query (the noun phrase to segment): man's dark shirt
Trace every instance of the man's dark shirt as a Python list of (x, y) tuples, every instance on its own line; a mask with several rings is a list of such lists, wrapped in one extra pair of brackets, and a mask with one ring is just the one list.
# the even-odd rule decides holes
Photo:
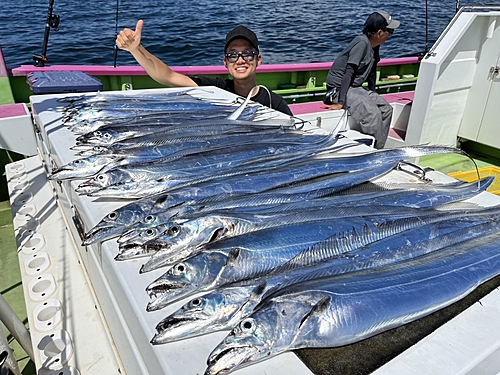
[[(260, 88), (257, 94), (251, 98), (254, 101), (271, 108), (286, 114), (292, 116), (292, 112), (285, 101), (280, 95), (276, 94), (270, 90), (269, 91), (271, 98), (270, 98), (267, 90)], [(199, 86), (215, 86), (222, 89), (230, 92), (236, 94), (234, 90), (234, 82), (232, 79), (228, 79), (224, 80), (218, 77), (214, 78), (201, 76), (202, 77), (189, 77)]]
[(380, 60), (379, 50), (379, 46), (372, 48), (369, 39), (366, 35), (362, 34), (354, 38), (351, 42), (337, 57), (332, 65), (327, 77), (327, 89), (335, 87), (339, 89), (338, 102), (345, 106), (346, 102), (346, 95), (349, 87), (361, 87), (364, 82), (368, 82), (368, 87), (371, 91), (375, 91), (376, 73), (377, 64)]

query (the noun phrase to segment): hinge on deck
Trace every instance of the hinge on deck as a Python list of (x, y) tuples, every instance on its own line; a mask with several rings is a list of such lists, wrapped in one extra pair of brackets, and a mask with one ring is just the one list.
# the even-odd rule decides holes
[(74, 215), (72, 218), (72, 219), (74, 223), (81, 240), (83, 242), (85, 237), (85, 233), (84, 224), (79, 213), (75, 207), (74, 209)]

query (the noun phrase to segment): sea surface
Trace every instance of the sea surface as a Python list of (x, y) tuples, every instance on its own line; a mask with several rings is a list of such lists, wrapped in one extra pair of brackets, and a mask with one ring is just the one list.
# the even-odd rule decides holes
[[(117, 31), (126, 27), (134, 29), (138, 19), (144, 19), (142, 43), (151, 52), (171, 66), (206, 65), (221, 65), (225, 34), (237, 25), (242, 24), (254, 30), (258, 35), (264, 63), (332, 62), (336, 56), (354, 36), (361, 32), (366, 17), (376, 9), (386, 10), (396, 19), (401, 20), (401, 25), (381, 49), (381, 58), (396, 57), (417, 54), (430, 48), (456, 13), (457, 0), (430, 1), (416, 0), (385, 1), (343, 0), (322, 1), (318, 0), (253, 0), (244, 3), (225, 0), (137, 0), (53, 0), (53, 13), (60, 17), (59, 31), (50, 30), (46, 56), (48, 60), (47, 64), (74, 64), (115, 65), (114, 42)], [(0, 34), (0, 44), (8, 67), (33, 64), (32, 55), (41, 55), (50, 0), (1, 0), (0, 21), (3, 30)], [(131, 55), (125, 51), (118, 51), (116, 65), (137, 64)], [(459, 6), (482, 5), (500, 5), (500, 0), (478, 2), (466, 1), (458, 2)]]

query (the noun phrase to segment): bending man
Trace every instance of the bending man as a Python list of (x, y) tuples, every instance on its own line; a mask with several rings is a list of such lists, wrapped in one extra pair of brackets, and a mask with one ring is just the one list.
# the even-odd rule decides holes
[[(335, 110), (345, 108), (352, 117), (360, 126), (363, 133), (375, 136), (375, 147), (380, 149), (384, 147), (388, 134), (392, 117), (392, 108), (388, 102), (375, 92), (376, 74), (377, 65), (380, 60), (379, 50), (381, 45), (385, 43), (389, 37), (401, 23), (393, 19), (386, 11), (376, 11), (369, 16), (365, 23), (362, 34), (355, 37), (351, 42), (336, 58), (327, 76), (327, 94), (324, 108)], [(363, 82), (368, 82), (368, 90), (362, 87)]]
[[(136, 60), (154, 80), (162, 84), (173, 87), (215, 86), (241, 96), (246, 97), (256, 85), (256, 69), (262, 62), (262, 57), (259, 52), (257, 36), (254, 32), (243, 26), (238, 26), (227, 34), (223, 58), (223, 62), (229, 73), (234, 78), (224, 80), (220, 78), (202, 77), (190, 77), (176, 72), (148, 51), (140, 44), (143, 25), (143, 21), (139, 20), (134, 31), (130, 29), (123, 29), (116, 38), (116, 43), (119, 48), (130, 52)], [(254, 101), (289, 115), (293, 114), (282, 97), (270, 91), (257, 87), (251, 99)]]

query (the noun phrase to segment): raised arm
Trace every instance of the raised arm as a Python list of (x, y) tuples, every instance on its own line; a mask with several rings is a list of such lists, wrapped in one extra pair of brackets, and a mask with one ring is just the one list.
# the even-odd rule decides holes
[(116, 39), (116, 43), (119, 48), (130, 52), (139, 64), (143, 67), (150, 77), (159, 83), (173, 87), (193, 87), (198, 85), (189, 77), (171, 70), (166, 64), (146, 50), (146, 48), (140, 44), (142, 34), (143, 20), (138, 20), (135, 30), (133, 30), (126, 28), (119, 33)]

